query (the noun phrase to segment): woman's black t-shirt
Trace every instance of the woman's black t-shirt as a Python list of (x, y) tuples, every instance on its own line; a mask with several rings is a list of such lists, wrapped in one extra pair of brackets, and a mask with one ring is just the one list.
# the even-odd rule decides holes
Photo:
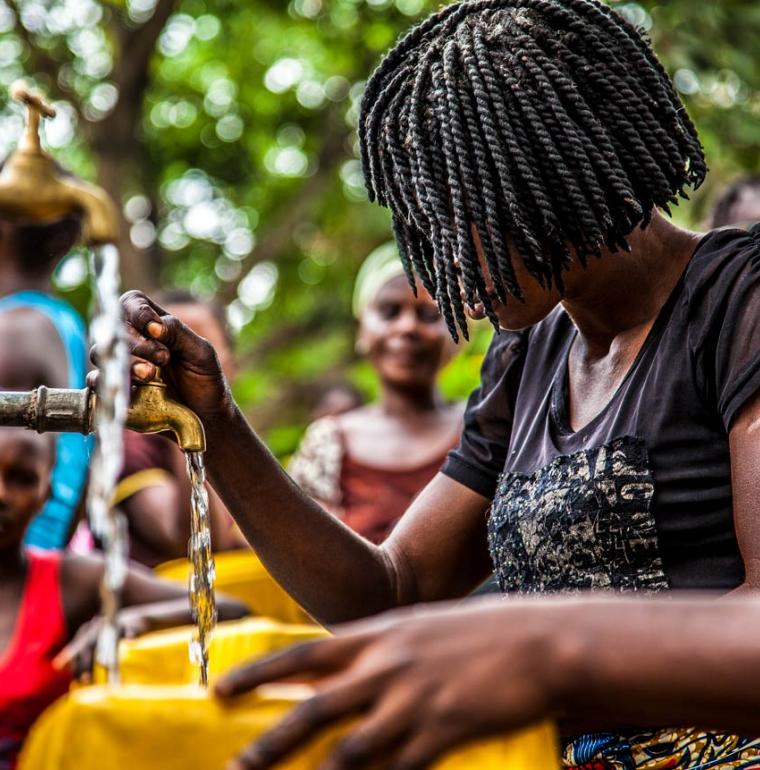
[(461, 444), (448, 457), (443, 473), (494, 501), (489, 518), (489, 542), (499, 583), (504, 591), (537, 592), (590, 589), (646, 590), (711, 588), (728, 590), (743, 582), (743, 567), (733, 524), (728, 432), (741, 407), (760, 387), (760, 228), (752, 231), (717, 230), (704, 237), (654, 324), (634, 364), (604, 410), (579, 432), (570, 430), (566, 408), (567, 357), (577, 330), (561, 307), (528, 331), (496, 334), (483, 364), (481, 385), (469, 399)]

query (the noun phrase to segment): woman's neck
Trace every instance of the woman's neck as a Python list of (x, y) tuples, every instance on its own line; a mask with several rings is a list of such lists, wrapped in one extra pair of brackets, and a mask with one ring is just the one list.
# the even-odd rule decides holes
[(6, 296), (21, 291), (30, 291), (51, 292), (50, 276), (46, 274), (35, 275), (22, 273), (13, 267), (0, 263), (0, 296)]
[(379, 403), (380, 410), (388, 416), (401, 417), (429, 414), (438, 410), (442, 406), (443, 401), (435, 386), (429, 387), (411, 387), (405, 388), (382, 382)]
[(590, 258), (587, 269), (576, 269), (568, 273), (567, 288), (563, 305), (577, 327), (589, 353), (603, 356), (608, 352), (612, 343), (619, 335), (653, 321), (671, 293), (691, 258), (703, 234), (688, 231), (678, 228), (655, 211), (649, 226), (643, 231), (637, 228), (627, 237), (632, 252), (604, 253), (601, 259)]

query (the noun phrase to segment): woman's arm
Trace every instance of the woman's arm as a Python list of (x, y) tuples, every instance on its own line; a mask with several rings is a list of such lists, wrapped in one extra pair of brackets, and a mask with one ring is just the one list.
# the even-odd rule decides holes
[(212, 347), (139, 292), (128, 292), (122, 300), (134, 354), (133, 373), (140, 379), (151, 379), (158, 364), (174, 396), (192, 408), (203, 420), (207, 438), (206, 464), (212, 483), (242, 531), (272, 574), (315, 618), (327, 624), (359, 618), (403, 604), (449, 598), (467, 593), (489, 574), (484, 516), (489, 500), (441, 474), (420, 495), (386, 544), (378, 548), (360, 537), (302, 493), (255, 434), (234, 404)]
[(424, 768), (453, 746), (481, 737), (503, 734), (546, 718), (559, 719), (563, 734), (667, 724), (686, 724), (756, 736), (760, 730), (760, 660), (756, 640), (760, 634), (760, 602), (593, 600), (496, 601), (483, 599), (455, 607), (398, 612), (339, 629), (335, 637), (296, 647), (232, 672), (217, 682), (216, 694), (228, 698), (264, 684), (294, 677), (312, 682), (316, 695), (294, 709), (281, 723), (238, 756), (239, 770), (268, 768), (330, 726), (351, 717), (356, 720), (327, 763), (332, 770), (389, 763), (394, 767)]
[(167, 561), (181, 557), (186, 554), (190, 528), (190, 513), (182, 517), (179, 496), (181, 491), (173, 478), (169, 478), (167, 473), (167, 477), (145, 486), (118, 504), (129, 522), (132, 538), (147, 546), (151, 553), (156, 553), (158, 561)]
[(235, 408), (231, 421), (207, 421), (207, 466), (212, 483), (253, 548), (276, 579), (317, 619), (327, 624), (356, 619), (402, 605), (462, 596), (476, 587), (489, 573), (485, 526), (486, 499), (453, 480), (440, 474), (420, 493), (384, 545), (374, 546), (318, 505), (292, 481)]
[[(88, 676), (92, 668), (95, 646), (102, 621), (99, 612), (99, 593), (104, 571), (104, 562), (100, 555), (82, 557), (76, 556), (65, 557), (62, 568), (62, 588), (64, 611), (71, 641), (56, 657), (54, 664), (59, 667), (72, 666), (76, 676)], [(133, 563), (129, 567), (122, 593), (122, 608), (119, 614), (119, 626), (123, 638), (134, 638), (148, 632), (190, 624), (193, 620), (186, 586), (156, 578), (149, 569)], [(218, 617), (220, 621), (237, 619), (249, 614), (248, 608), (236, 599), (217, 594), (216, 599)]]
[(745, 581), (735, 592), (742, 593), (760, 590), (760, 496), (757, 492), (760, 488), (760, 392), (746, 403), (739, 413), (729, 433), (732, 488), (732, 498), (735, 530), (745, 569)]

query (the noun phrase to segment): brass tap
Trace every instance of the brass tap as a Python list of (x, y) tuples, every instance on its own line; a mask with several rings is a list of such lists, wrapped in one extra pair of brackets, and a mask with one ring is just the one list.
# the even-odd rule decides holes
[(29, 90), (23, 82), (16, 82), (11, 88), (11, 97), (28, 105), (28, 118), (26, 128), (17, 148), (7, 159), (0, 173), (0, 216), (16, 221), (35, 222), (54, 221), (72, 213), (83, 214), (83, 243), (94, 246), (117, 242), (118, 235), (118, 217), (114, 204), (105, 191), (93, 185), (66, 175), (41, 147), (39, 128), (41, 119), (54, 117), (56, 113), (39, 95)]
[(139, 433), (157, 433), (168, 431), (174, 433), (179, 446), (183, 451), (204, 452), (206, 446), (203, 426), (197, 415), (190, 409), (167, 397), (165, 385), (158, 370), (156, 378), (150, 382), (134, 386), (132, 397), (126, 420), (127, 427)]
[[(36, 390), (25, 392), (0, 392), (0, 427), (19, 426), (39, 432), (76, 432), (86, 434), (93, 431), (93, 417), (97, 396), (89, 389), (59, 389), (40, 386)], [(126, 425), (129, 429), (142, 433), (158, 433), (171, 430), (179, 446), (185, 452), (205, 452), (205, 435), (202, 423), (193, 411), (166, 396), (166, 386), (158, 376), (154, 381), (133, 386), (132, 401), (127, 411)]]

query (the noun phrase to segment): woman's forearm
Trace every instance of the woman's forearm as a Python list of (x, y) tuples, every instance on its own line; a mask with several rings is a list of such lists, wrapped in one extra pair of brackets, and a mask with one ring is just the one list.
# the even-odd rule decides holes
[[(192, 624), (193, 620), (192, 610), (188, 598), (183, 598), (129, 606), (122, 610), (120, 614), (122, 621), (128, 626), (131, 620), (139, 620), (142, 627), (147, 631), (157, 631)], [(219, 621), (237, 620), (251, 613), (248, 608), (241, 602), (233, 598), (217, 594), (216, 599), (217, 616)]]
[(756, 644), (760, 634), (760, 600), (711, 601), (707, 600), (635, 602), (580, 602), (561, 609), (551, 630), (559, 690), (556, 708), (565, 732), (572, 734), (618, 727), (641, 727), (657, 725), (690, 725), (751, 735), (760, 734), (760, 655)]
[(319, 621), (328, 624), (360, 618), (395, 606), (394, 570), (381, 549), (360, 537), (304, 494), (282, 469), (276, 460), (251, 429), (238, 409), (234, 407), (228, 416), (205, 419), (207, 438), (206, 463), (210, 481), (245, 536), (269, 571), (301, 605)]

